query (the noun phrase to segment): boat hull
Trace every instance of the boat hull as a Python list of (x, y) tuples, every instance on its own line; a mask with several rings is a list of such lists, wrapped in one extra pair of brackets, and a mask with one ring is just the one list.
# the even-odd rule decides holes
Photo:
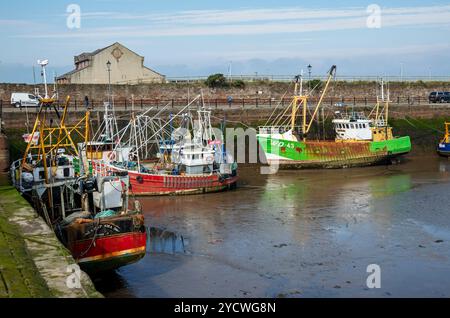
[(394, 159), (411, 151), (411, 143), (409, 137), (401, 137), (379, 142), (365, 141), (295, 141), (271, 138), (270, 136), (262, 136), (258, 135), (258, 140), (265, 154), (269, 164), (278, 164), (281, 169), (322, 168), (335, 168), (358, 167), (374, 165), (389, 162)]
[(147, 237), (142, 214), (136, 214), (129, 216), (121, 216), (98, 219), (85, 223), (75, 222), (61, 229), (62, 241), (69, 250), (74, 258), (83, 270), (90, 273), (113, 270), (126, 265), (136, 262), (145, 256)]
[(172, 195), (179, 195), (198, 194), (224, 191), (235, 188), (239, 177), (235, 175), (220, 176), (219, 174), (197, 175), (190, 176), (186, 175), (165, 175), (142, 173), (134, 171), (126, 170), (107, 164), (93, 163), (98, 169), (98, 165), (103, 166), (96, 171), (127, 171), (130, 179), (130, 190), (133, 194), (145, 196)]
[(439, 143), (438, 147), (437, 148), (437, 153), (441, 156), (446, 157), (450, 157), (450, 143)]

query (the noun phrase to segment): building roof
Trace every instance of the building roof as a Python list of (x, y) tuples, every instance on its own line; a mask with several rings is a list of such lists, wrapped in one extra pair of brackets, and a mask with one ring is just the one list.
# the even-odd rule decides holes
[[(116, 42), (112, 44), (103, 48), (98, 49), (92, 52), (85, 52), (78, 55), (74, 57), (75, 63), (82, 57), (84, 58), (80, 61), (82, 61), (89, 57), (92, 57), (109, 48), (116, 45), (119, 45), (127, 49), (138, 56), (144, 58), (144, 57), (131, 50), (120, 43)], [(62, 75), (57, 77), (57, 81), (59, 79), (63, 79), (78, 72), (84, 70), (82, 69), (75, 69)], [(143, 67), (148, 69), (153, 72), (161, 76), (165, 76), (145, 66), (143, 66)]]
[(75, 57), (75, 61), (81, 57), (89, 57), (94, 56), (103, 51), (115, 45), (119, 45), (123, 47), (126, 47), (121, 44), (122, 43), (116, 42), (112, 44), (103, 48), (98, 49), (92, 52), (84, 52), (76, 56)]

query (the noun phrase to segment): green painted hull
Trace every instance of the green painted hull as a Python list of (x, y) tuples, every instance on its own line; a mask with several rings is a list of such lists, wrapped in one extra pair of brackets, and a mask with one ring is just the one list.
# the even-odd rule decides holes
[(272, 138), (266, 135), (257, 135), (258, 141), (264, 152), (269, 163), (277, 163), (283, 168), (336, 168), (362, 166), (368, 166), (388, 162), (392, 159), (410, 152), (411, 148), (410, 137), (399, 137), (389, 140), (377, 142), (369, 141), (351, 141), (347, 142), (337, 141), (294, 141)]

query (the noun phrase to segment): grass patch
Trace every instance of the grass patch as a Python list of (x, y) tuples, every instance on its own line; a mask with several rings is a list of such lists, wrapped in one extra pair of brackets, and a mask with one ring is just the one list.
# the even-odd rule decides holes
[(8, 186), (0, 186), (0, 297), (28, 298), (33, 297), (51, 297), (53, 296), (43, 278), (38, 274), (38, 270), (28, 252), (25, 241), (21, 236), (19, 228), (8, 220), (13, 214), (13, 213), (22, 208), (28, 206), (27, 202), (22, 198), (15, 188)]

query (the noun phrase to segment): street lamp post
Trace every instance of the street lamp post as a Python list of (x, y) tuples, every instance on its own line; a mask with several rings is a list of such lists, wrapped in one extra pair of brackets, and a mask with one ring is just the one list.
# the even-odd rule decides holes
[(106, 106), (105, 104), (105, 110), (104, 117), (106, 134), (106, 138), (109, 140), (113, 135), (112, 129), (112, 125), (110, 126), (108, 110), (112, 108), (111, 101), (112, 103), (111, 90), (111, 63), (108, 59), (108, 61), (106, 64), (108, 72), (108, 102)]
[(307, 67), (308, 69), (308, 76), (309, 74), (308, 81), (308, 89), (310, 89), (311, 75), (311, 73), (312, 67), (310, 63)]
[(111, 63), (109, 60), (106, 64), (108, 72), (108, 101), (109, 107), (111, 104)]

